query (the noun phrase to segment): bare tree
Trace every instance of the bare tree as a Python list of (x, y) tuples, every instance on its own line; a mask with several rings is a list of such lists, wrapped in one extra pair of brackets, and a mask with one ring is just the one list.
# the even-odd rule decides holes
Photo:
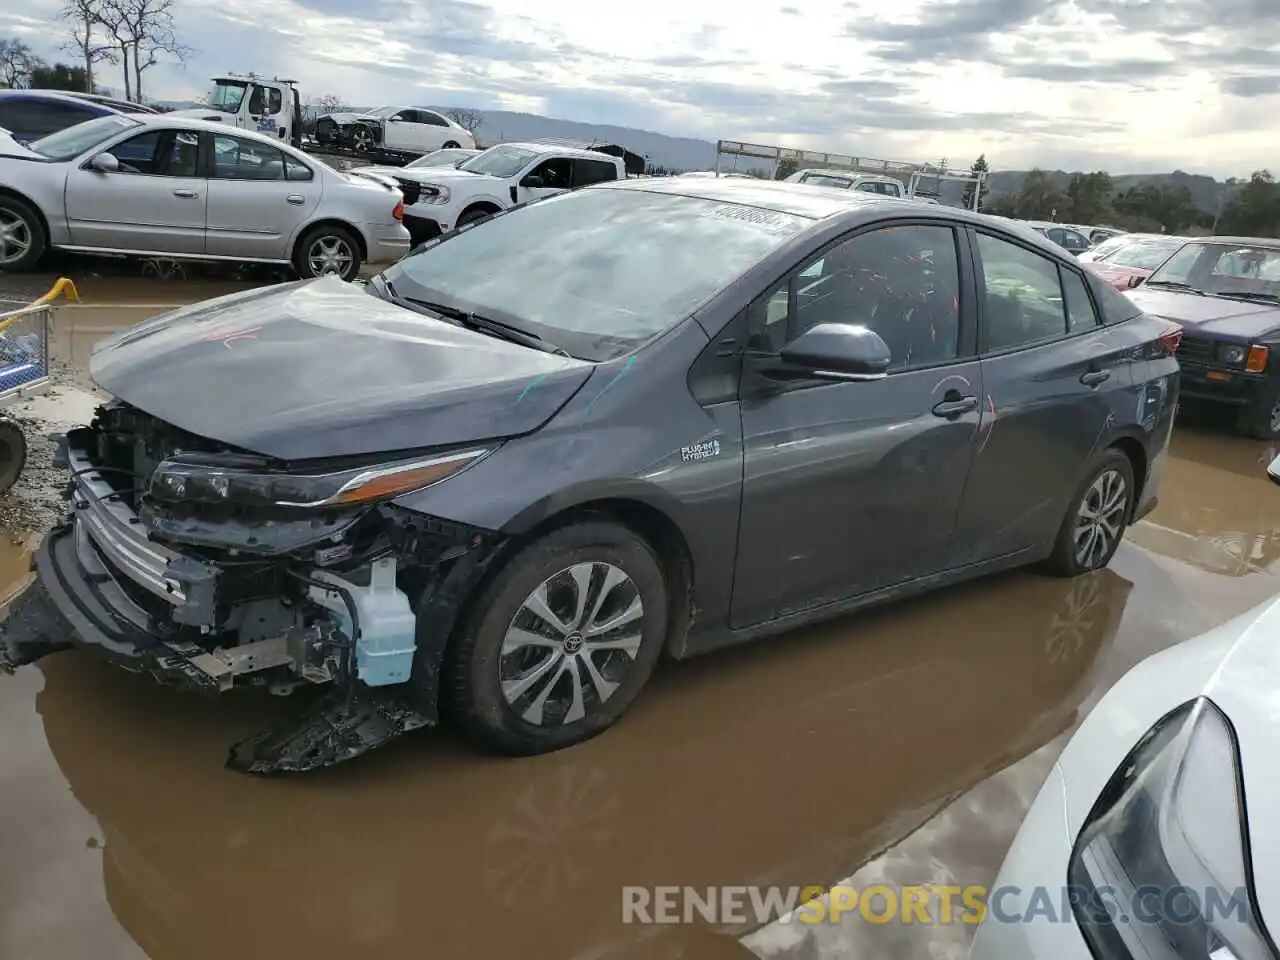
[(71, 31), (71, 39), (63, 44), (62, 49), (78, 54), (82, 58), (85, 71), (87, 92), (95, 92), (94, 66), (98, 63), (116, 63), (117, 55), (112, 46), (105, 42), (99, 42), (98, 33), (102, 26), (102, 0), (68, 0), (59, 15)]
[(42, 63), (21, 39), (0, 39), (0, 81), (6, 88), (15, 89), (25, 87), (30, 83), (32, 71)]
[(176, 0), (100, 0), (102, 7), (101, 21), (121, 53), (125, 78), (126, 98), (142, 102), (142, 74), (167, 56), (182, 62), (191, 51), (177, 39), (173, 15)]
[(343, 108), (343, 104), (341, 100), (337, 95), (331, 94), (325, 94), (314, 98), (310, 103), (317, 116), (322, 116), (329, 113), (340, 112)]
[(483, 117), (479, 112), (464, 108), (451, 108), (445, 111), (446, 116), (474, 136), (476, 132), (483, 124)]

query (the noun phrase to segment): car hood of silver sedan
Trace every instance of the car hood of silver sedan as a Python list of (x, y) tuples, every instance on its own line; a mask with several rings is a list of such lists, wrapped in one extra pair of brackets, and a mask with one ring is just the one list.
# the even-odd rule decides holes
[(529, 433), (544, 425), (587, 382), (594, 364), (534, 350), (407, 310), (378, 298), (359, 285), (325, 278), (228, 295), (164, 314), (97, 344), (90, 357), (91, 376), (102, 389), (149, 414), (197, 435), (281, 460), (367, 455), (468, 443)]

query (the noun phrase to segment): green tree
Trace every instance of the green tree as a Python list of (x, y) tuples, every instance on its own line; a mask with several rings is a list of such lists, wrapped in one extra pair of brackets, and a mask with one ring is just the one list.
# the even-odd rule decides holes
[(798, 168), (798, 162), (792, 158), (783, 158), (778, 162), (773, 179), (782, 180), (796, 172)]
[(1207, 223), (1211, 218), (1197, 208), (1188, 187), (1184, 185), (1176, 187), (1149, 183), (1127, 189), (1113, 198), (1112, 205), (1123, 225), (1130, 228), (1175, 234), (1183, 232), (1190, 227)]
[(1253, 173), (1248, 181), (1240, 187), (1225, 208), (1219, 221), (1218, 232), (1222, 234), (1245, 236), (1268, 237), (1280, 236), (1280, 187), (1268, 170), (1260, 170)]
[(1014, 202), (1015, 216), (1022, 219), (1043, 220), (1056, 218), (1064, 213), (1068, 204), (1067, 198), (1055, 185), (1047, 172), (1035, 167), (1025, 177), (1021, 188)]
[(1013, 218), (1017, 216), (1017, 196), (1009, 194), (1001, 194), (981, 202), (981, 211), (993, 215)]
[(1096, 224), (1104, 222), (1111, 213), (1112, 184), (1110, 175), (1106, 172), (1099, 171), (1090, 173), (1073, 173), (1066, 188), (1067, 208), (1064, 214), (1064, 219), (1074, 223), (1085, 224)]
[(61, 63), (50, 65), (41, 65), (34, 68), (31, 75), (31, 87), (36, 88), (88, 93), (93, 92), (88, 89), (89, 82), (83, 66), (71, 66)]
[[(970, 174), (976, 176), (989, 174), (990, 170), (985, 154), (981, 154), (970, 167)], [(965, 185), (962, 201), (963, 205), (966, 209), (974, 209), (974, 190), (978, 188), (976, 182), (970, 182)], [(986, 200), (990, 189), (984, 176), (977, 199), (977, 209), (986, 210)]]

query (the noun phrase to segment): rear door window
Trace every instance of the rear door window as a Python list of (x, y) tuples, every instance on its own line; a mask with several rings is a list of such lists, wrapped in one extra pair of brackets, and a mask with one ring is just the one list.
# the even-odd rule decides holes
[(615, 164), (605, 161), (579, 158), (573, 161), (573, 186), (576, 188), (604, 182), (609, 182), (618, 179)]
[(976, 238), (982, 268), (984, 305), (982, 323), (985, 352), (997, 352), (1031, 346), (1063, 337), (1067, 333), (1065, 301), (1057, 262), (1018, 245), (985, 233), (977, 233)]

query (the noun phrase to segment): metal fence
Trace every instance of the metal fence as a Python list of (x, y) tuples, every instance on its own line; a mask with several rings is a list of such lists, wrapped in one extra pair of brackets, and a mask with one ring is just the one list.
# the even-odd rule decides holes
[(53, 305), (45, 303), (32, 305), (0, 314), (0, 405), (31, 395), (42, 393), (48, 388), (50, 376), (50, 340)]

